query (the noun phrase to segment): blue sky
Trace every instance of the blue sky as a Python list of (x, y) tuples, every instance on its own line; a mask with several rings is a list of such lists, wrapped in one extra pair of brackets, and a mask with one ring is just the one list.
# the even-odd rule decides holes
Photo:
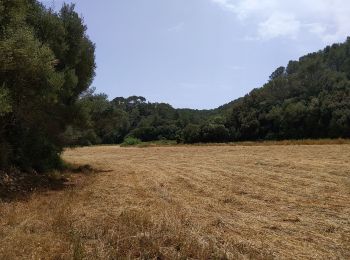
[[(97, 66), (96, 77), (93, 84), (97, 91), (107, 93), (111, 99), (118, 96), (142, 95), (150, 101), (166, 102), (178, 108), (188, 107), (200, 109), (214, 108), (244, 95), (254, 88), (260, 87), (267, 81), (270, 74), (279, 66), (287, 64), (289, 60), (296, 59), (303, 55), (324, 48), (328, 43), (343, 42), (350, 33), (350, 1), (344, 0), (170, 0), (75, 0), (76, 6), (77, 12), (83, 16), (88, 28), (88, 34), (97, 47)], [(63, 4), (61, 0), (42, 0), (45, 4), (57, 9)]]

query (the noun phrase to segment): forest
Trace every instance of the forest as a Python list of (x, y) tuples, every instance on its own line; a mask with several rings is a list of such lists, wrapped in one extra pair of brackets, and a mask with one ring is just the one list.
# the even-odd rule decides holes
[(95, 46), (86, 33), (87, 28), (82, 19), (74, 10), (74, 5), (65, 5), (57, 12), (44, 6), (35, 0), (0, 0), (0, 169), (6, 169), (15, 166), (22, 170), (43, 172), (63, 166), (60, 155), (64, 147), (103, 144), (119, 144), (129, 137), (142, 141), (171, 140), (181, 143), (233, 142), (238, 141), (320, 138), (350, 138), (350, 37), (344, 43), (328, 46), (322, 50), (302, 57), (297, 61), (290, 61), (286, 67), (279, 67), (272, 73), (268, 82), (260, 88), (254, 89), (247, 95), (213, 110), (175, 109), (169, 104), (147, 102), (145, 97), (138, 96), (109, 98), (105, 93), (97, 93), (91, 86), (95, 72)]

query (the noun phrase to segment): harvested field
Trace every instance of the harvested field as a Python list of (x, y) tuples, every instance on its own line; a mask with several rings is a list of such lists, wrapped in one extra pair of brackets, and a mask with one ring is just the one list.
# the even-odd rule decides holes
[(75, 178), (76, 187), (66, 190), (34, 194), (27, 200), (0, 204), (0, 259), (116, 259), (125, 258), (154, 259), (178, 259), (182, 258), (211, 259), (350, 259), (350, 144), (343, 145), (193, 146), (134, 148), (122, 148), (115, 146), (103, 146), (67, 150), (64, 155), (65, 160), (75, 164), (89, 164), (100, 171), (92, 175)]

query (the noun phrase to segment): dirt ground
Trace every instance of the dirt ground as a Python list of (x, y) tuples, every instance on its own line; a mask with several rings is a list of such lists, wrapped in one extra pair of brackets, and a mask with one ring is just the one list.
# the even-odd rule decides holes
[(145, 148), (121, 148), (117, 146), (100, 146), (66, 150), (63, 158), (72, 164), (90, 164), (97, 172), (91, 175), (74, 177), (74, 187), (65, 190), (35, 193), (26, 201), (0, 203), (0, 259), (184, 259), (350, 259), (350, 145), (340, 145), (196, 146), (151, 147)]

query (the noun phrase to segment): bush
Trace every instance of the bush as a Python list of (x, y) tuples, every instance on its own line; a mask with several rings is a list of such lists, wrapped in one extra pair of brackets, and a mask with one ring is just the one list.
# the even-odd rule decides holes
[(153, 141), (158, 139), (158, 133), (156, 128), (152, 126), (149, 126), (145, 127), (139, 127), (131, 131), (132, 136), (134, 136), (145, 142), (149, 141)]
[(192, 124), (190, 124), (186, 126), (183, 131), (183, 139), (185, 143), (194, 143), (199, 142), (201, 138), (200, 133), (200, 126)]
[(122, 146), (130, 146), (137, 145), (142, 143), (140, 139), (130, 136), (125, 138), (123, 144), (122, 142)]
[(220, 124), (206, 124), (208, 125), (204, 125), (201, 129), (201, 135), (202, 141), (207, 142), (226, 142), (228, 141), (230, 136), (229, 131), (224, 125)]

